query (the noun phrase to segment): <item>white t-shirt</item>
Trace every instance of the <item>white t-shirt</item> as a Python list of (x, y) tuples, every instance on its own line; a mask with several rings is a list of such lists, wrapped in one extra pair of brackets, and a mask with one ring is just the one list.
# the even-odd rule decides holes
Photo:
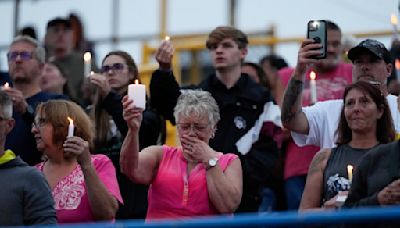
[[(337, 137), (336, 133), (340, 116), (341, 109), (343, 104), (343, 99), (337, 99), (333, 100), (318, 102), (314, 105), (306, 107), (302, 109), (305, 114), (309, 124), (309, 131), (308, 135), (304, 134), (299, 134), (292, 131), (291, 133), (292, 137), (297, 145), (301, 146), (310, 145), (316, 145), (322, 148), (332, 148), (336, 146), (335, 142)], [(388, 104), (390, 109), (396, 133), (400, 135), (400, 114), (397, 101), (397, 96), (391, 95), (387, 95)]]

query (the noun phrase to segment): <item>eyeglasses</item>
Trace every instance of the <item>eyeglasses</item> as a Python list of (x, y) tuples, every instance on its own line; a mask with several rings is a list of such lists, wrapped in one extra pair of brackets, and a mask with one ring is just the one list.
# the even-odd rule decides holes
[(192, 130), (194, 132), (200, 133), (207, 129), (209, 125), (210, 124), (202, 124), (192, 123), (194, 124), (188, 123), (177, 123), (178, 130), (182, 131), (183, 132), (190, 132)]
[(120, 63), (115, 63), (111, 65), (103, 65), (101, 69), (101, 70), (102, 73), (106, 73), (110, 71), (111, 70), (113, 70), (115, 72), (120, 72), (124, 69), (124, 65), (126, 64)]
[(33, 57), (33, 53), (31, 52), (23, 51), (21, 52), (8, 52), (7, 55), (8, 61), (16, 61), (17, 57), (19, 56), (21, 60), (26, 61), (31, 60)]
[(46, 119), (42, 118), (38, 118), (40, 119), (35, 119), (33, 123), (32, 124), (32, 129), (33, 127), (37, 128), (40, 128), (44, 126), (47, 122)]

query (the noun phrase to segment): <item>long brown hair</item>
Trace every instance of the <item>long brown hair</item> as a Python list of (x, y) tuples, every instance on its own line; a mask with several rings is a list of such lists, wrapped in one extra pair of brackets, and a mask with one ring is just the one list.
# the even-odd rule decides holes
[[(110, 129), (110, 116), (102, 106), (103, 98), (98, 94), (97, 94), (94, 106), (94, 121), (96, 130), (95, 135), (95, 144), (96, 148), (103, 147), (107, 144), (107, 136)], [(133, 76), (129, 83), (133, 83), (136, 79), (140, 81), (138, 72), (138, 68), (135, 62), (131, 56), (127, 52), (121, 51), (111, 51), (102, 59), (102, 65), (106, 59), (110, 56), (115, 55), (122, 57), (125, 61), (128, 67), (128, 72), (133, 75)]]
[(346, 87), (343, 98), (343, 106), (341, 112), (339, 123), (337, 131), (338, 138), (336, 144), (340, 145), (349, 143), (352, 139), (352, 131), (349, 127), (345, 117), (344, 111), (345, 107), (345, 100), (347, 96), (350, 91), (356, 89), (363, 92), (371, 97), (378, 109), (383, 111), (382, 117), (377, 120), (376, 135), (378, 141), (383, 144), (391, 142), (395, 139), (395, 132), (393, 122), (387, 100), (380, 90), (378, 86), (365, 81), (359, 81)]

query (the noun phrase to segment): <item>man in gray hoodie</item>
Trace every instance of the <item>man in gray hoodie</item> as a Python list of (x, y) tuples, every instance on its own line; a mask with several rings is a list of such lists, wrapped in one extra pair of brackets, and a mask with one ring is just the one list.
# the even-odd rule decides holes
[(5, 226), (16, 225), (20, 226), (27, 225), (44, 225), (56, 223), (56, 215), (53, 198), (48, 184), (43, 175), (36, 169), (27, 165), (21, 158), (16, 156), (11, 150), (5, 150), (5, 142), (7, 134), (14, 128), (15, 121), (12, 117), (12, 112), (13, 104), (11, 98), (1, 88), (0, 95), (0, 183), (2, 183), (0, 189), (0, 226)]

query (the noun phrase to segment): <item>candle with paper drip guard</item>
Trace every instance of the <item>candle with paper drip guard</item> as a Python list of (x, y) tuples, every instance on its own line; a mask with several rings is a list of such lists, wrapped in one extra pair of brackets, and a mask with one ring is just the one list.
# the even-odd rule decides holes
[(347, 168), (348, 179), (350, 183), (352, 182), (353, 172), (353, 166), (352, 165), (348, 165)]
[(392, 14), (391, 17), (391, 23), (393, 27), (393, 40), (397, 40), (398, 38), (398, 27), (397, 29), (398, 20), (397, 16), (394, 14)]
[(74, 135), (74, 128), (73, 119), (68, 116), (67, 118), (69, 122), (68, 132), (67, 137), (73, 137)]
[(128, 97), (134, 101), (134, 105), (138, 108), (140, 108), (144, 110), (145, 108), (146, 92), (145, 85), (141, 84), (138, 83), (138, 80), (135, 80), (135, 84), (129, 84), (128, 87)]
[(310, 74), (310, 92), (311, 100), (311, 104), (315, 104), (317, 101), (317, 92), (316, 79), (315, 81), (316, 77), (316, 73), (313, 71), (311, 71)]
[(91, 53), (89, 52), (85, 52), (84, 55), (84, 77), (88, 77), (90, 75), (91, 71)]
[(397, 81), (400, 82), (400, 61), (399, 59), (395, 59), (395, 63), (396, 75)]

